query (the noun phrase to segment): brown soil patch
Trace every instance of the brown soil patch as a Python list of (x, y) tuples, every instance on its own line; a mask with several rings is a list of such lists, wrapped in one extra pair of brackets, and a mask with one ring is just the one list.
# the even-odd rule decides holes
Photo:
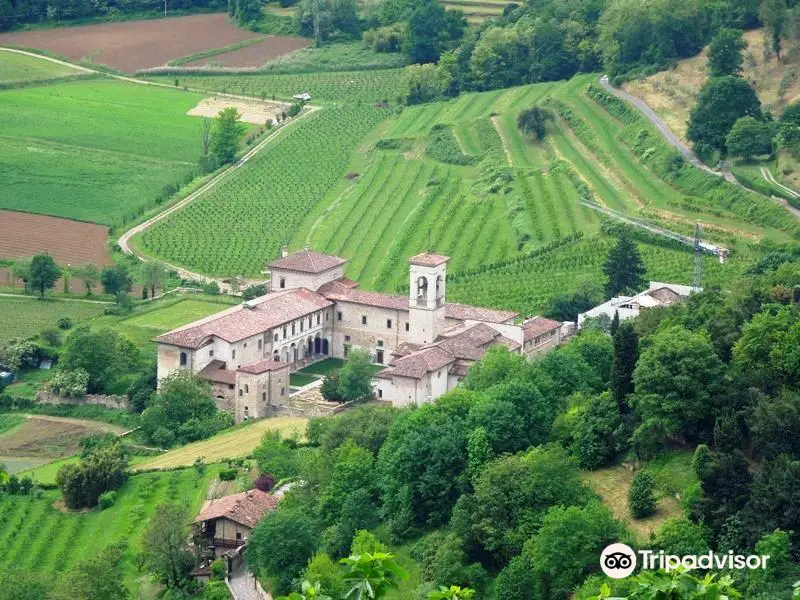
[(88, 60), (96, 64), (102, 64), (127, 72), (164, 65), (170, 60), (234, 44), (260, 36), (234, 26), (225, 13), (216, 13), (163, 19), (110, 23), (35, 31), (7, 33), (0, 35), (0, 45), (18, 45), (47, 50), (77, 61)]
[(100, 225), (79, 222), (55, 217), (4, 210), (0, 210), (0, 258), (9, 259), (29, 258), (38, 253), (47, 252), (52, 256), (57, 264), (75, 266), (93, 263), (101, 267), (111, 263), (107, 245), (108, 235), (108, 228)]
[(60, 458), (74, 455), (78, 451), (80, 439), (91, 434), (109, 431), (119, 433), (120, 429), (109, 425), (73, 419), (31, 416), (25, 423), (9, 432), (0, 436), (0, 455), (9, 456), (43, 457), (48, 458)]
[(192, 67), (215, 66), (220, 65), (227, 68), (250, 68), (262, 66), (269, 60), (302, 48), (310, 44), (310, 40), (304, 38), (291, 36), (269, 36), (263, 41), (235, 50), (189, 63), (184, 66)]
[(223, 97), (205, 98), (187, 113), (187, 115), (214, 118), (222, 110), (229, 107), (235, 107), (241, 114), (242, 121), (259, 125), (263, 125), (269, 120), (275, 119), (281, 112), (286, 110), (287, 106), (283, 104), (255, 100), (251, 101), (234, 99)]

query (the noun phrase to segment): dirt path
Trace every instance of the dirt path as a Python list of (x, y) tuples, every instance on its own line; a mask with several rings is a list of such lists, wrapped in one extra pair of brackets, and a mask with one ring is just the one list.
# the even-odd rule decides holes
[[(740, 183), (731, 172), (727, 170), (717, 171), (710, 168), (699, 160), (695, 153), (676, 135), (665, 121), (643, 100), (611, 85), (607, 75), (603, 75), (600, 79), (601, 86), (609, 93), (635, 106), (658, 130), (665, 139), (683, 155), (686, 160), (696, 167), (716, 176), (722, 177), (727, 181), (748, 191), (753, 191)], [(788, 210), (793, 215), (800, 220), (800, 210), (794, 209), (783, 199), (770, 198)]]
[[(761, 172), (764, 179), (783, 190), (794, 198), (800, 199), (800, 194), (792, 189), (778, 182), (768, 167), (762, 167)], [(785, 208), (794, 214), (800, 220), (800, 210), (791, 205), (788, 201), (782, 198), (772, 197), (778, 202), (785, 206)]]

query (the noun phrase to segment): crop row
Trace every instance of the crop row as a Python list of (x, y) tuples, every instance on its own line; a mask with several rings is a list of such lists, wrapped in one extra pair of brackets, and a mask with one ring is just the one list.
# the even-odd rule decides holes
[(350, 155), (364, 135), (386, 116), (387, 111), (370, 107), (343, 106), (323, 109), (291, 125), (269, 146), (238, 169), (235, 174), (179, 212), (157, 224), (143, 234), (142, 239), (145, 248), (154, 255), (201, 272), (216, 275), (258, 275), (265, 262), (276, 255), (280, 247), (294, 234), (303, 218), (346, 173)]
[(196, 75), (154, 76), (153, 80), (178, 86), (250, 96), (268, 100), (273, 99), (290, 100), (296, 94), (307, 91), (312, 97), (312, 102), (359, 103), (372, 103), (384, 101), (395, 104), (400, 97), (404, 102), (407, 91), (402, 69), (381, 69), (379, 70), (349, 71), (285, 74)]

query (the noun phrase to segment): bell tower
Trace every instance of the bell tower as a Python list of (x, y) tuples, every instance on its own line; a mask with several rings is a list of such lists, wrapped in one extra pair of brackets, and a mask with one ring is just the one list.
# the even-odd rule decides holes
[(445, 304), (446, 264), (449, 260), (448, 256), (424, 253), (409, 258), (409, 313), (410, 333), (409, 342), (416, 344), (426, 344), (434, 342), (439, 334), (445, 327)]

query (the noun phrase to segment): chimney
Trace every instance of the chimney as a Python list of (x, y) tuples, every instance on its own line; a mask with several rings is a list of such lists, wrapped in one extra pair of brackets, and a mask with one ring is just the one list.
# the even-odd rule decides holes
[(288, 251), (288, 247), (286, 246), (281, 246), (281, 256), (282, 258), (287, 257), (289, 253)]

